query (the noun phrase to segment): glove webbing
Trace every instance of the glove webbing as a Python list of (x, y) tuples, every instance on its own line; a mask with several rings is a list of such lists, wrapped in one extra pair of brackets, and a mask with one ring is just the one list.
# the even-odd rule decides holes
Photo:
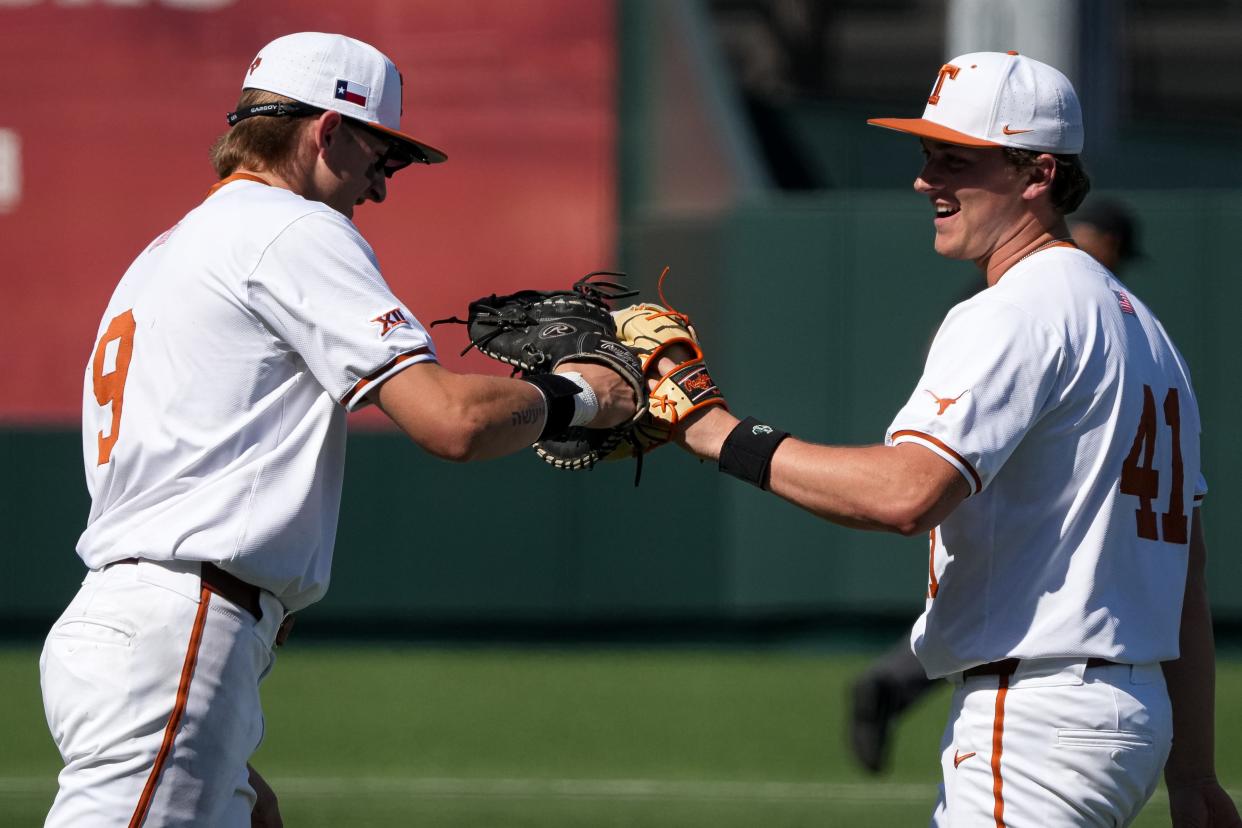
[[(551, 292), (541, 295), (532, 292), (531, 298), (520, 307), (521, 315), (507, 316), (497, 309), (481, 304), (481, 308), (491, 313), (479, 314), (478, 318), (496, 326), (495, 330), (473, 339), (459, 355), (464, 355), (474, 348), (480, 349), (494, 338), (505, 332), (522, 329), (539, 324), (540, 320), (531, 315), (529, 309), (533, 305), (560, 297), (578, 297), (606, 309), (608, 301), (638, 296), (640, 291), (631, 289), (617, 282), (593, 279), (598, 276), (626, 277), (624, 273), (609, 271), (594, 271), (574, 281), (571, 291)], [(444, 323), (469, 324), (469, 320), (453, 317), (432, 321), (430, 328)], [(539, 370), (539, 365), (533, 368), (519, 365), (514, 369)], [(494, 293), (490, 298), (494, 300), (500, 300)]]

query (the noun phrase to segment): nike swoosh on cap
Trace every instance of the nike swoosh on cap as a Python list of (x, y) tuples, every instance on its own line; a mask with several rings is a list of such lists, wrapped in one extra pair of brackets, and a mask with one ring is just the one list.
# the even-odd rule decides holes
[(1019, 129), (1015, 130), (1010, 128), (1010, 125), (1006, 124), (1002, 129), (1003, 134), (1008, 135), (1014, 135), (1032, 132), (1032, 129)]

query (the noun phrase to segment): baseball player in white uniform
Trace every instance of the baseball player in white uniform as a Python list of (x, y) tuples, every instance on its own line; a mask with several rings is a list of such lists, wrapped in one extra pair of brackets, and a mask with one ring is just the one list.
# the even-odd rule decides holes
[(1052, 67), (1012, 52), (964, 54), (939, 69), (922, 119), (874, 119), (871, 123), (920, 136), (926, 162), (913, 186), (934, 208), (935, 248), (943, 256), (974, 261), (989, 287), (951, 310), (932, 344), (923, 375), (877, 447), (833, 447), (795, 440), (768, 425), (714, 408), (689, 421), (679, 440), (728, 472), (842, 525), (931, 536), (926, 607), (911, 633), (912, 647), (930, 677), (946, 677), (956, 686), (940, 754), (944, 780), (933, 826), (1113, 826), (1130, 824), (1154, 790), (1164, 767), (1174, 826), (1242, 824), (1215, 776), (1213, 760), (1213, 647), (1204, 580), (1205, 551), (1198, 507), (1207, 489), (1200, 471), (1199, 413), (1186, 364), (1156, 318), (1114, 275), (1073, 244), (1065, 222), (1090, 187), (1077, 158), (1084, 142), (1080, 109), (1070, 81)]
[(125, 274), (106, 307), (84, 377), (83, 451), (92, 509), (77, 550), (89, 570), (81, 589), (49, 634), (40, 663), (47, 722), (65, 763), (48, 826), (213, 826), (280, 825), (274, 795), (247, 763), (264, 733), (258, 685), (273, 664), (273, 647), (286, 615), (320, 599), (328, 585), (340, 498), (348, 412), (374, 402), (429, 453), (461, 462), (511, 453), (570, 423), (608, 426), (627, 420), (637, 405), (628, 383), (603, 364), (574, 363), (571, 372), (528, 381), (454, 373), (439, 367), (429, 333), (385, 283), (370, 247), (350, 221), (357, 204), (384, 201), (388, 177), (407, 164), (445, 161), (445, 154), (401, 131), (401, 78), (393, 62), (365, 43), (337, 35), (303, 32), (272, 41), (246, 66), (242, 99), (212, 157), (222, 179), (202, 203), (144, 249)]

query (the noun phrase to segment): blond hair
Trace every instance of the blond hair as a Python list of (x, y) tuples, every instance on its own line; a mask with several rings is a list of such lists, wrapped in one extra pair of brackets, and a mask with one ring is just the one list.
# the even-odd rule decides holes
[[(306, 117), (277, 117), (257, 116), (240, 121), (227, 132), (217, 138), (210, 150), (211, 163), (221, 180), (239, 169), (271, 172), (285, 178), (293, 177), (297, 161), (300, 132)], [(293, 99), (263, 90), (244, 89), (237, 105), (237, 110), (264, 103), (293, 103)]]

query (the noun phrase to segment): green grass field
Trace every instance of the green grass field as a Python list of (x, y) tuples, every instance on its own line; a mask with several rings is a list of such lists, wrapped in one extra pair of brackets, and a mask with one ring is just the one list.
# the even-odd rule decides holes
[[(276, 787), (287, 826), (541, 826), (670, 826), (704, 828), (866, 825), (870, 828), (926, 825), (939, 774), (935, 756), (948, 690), (939, 690), (911, 713), (898, 730), (891, 773), (869, 778), (854, 766), (846, 748), (845, 688), (867, 662), (866, 654), (818, 655), (782, 652), (473, 649), (439, 650), (373, 646), (331, 647), (294, 642), (264, 686), (268, 736), (254, 763)], [(38, 688), (37, 649), (0, 648), (0, 824), (10, 828), (41, 825), (60, 762), (45, 728)], [(1242, 751), (1235, 744), (1242, 722), (1242, 660), (1221, 661), (1218, 680), (1219, 772), (1236, 797), (1242, 793)], [(1159, 793), (1136, 824), (1147, 828), (1168, 824), (1163, 795)]]

